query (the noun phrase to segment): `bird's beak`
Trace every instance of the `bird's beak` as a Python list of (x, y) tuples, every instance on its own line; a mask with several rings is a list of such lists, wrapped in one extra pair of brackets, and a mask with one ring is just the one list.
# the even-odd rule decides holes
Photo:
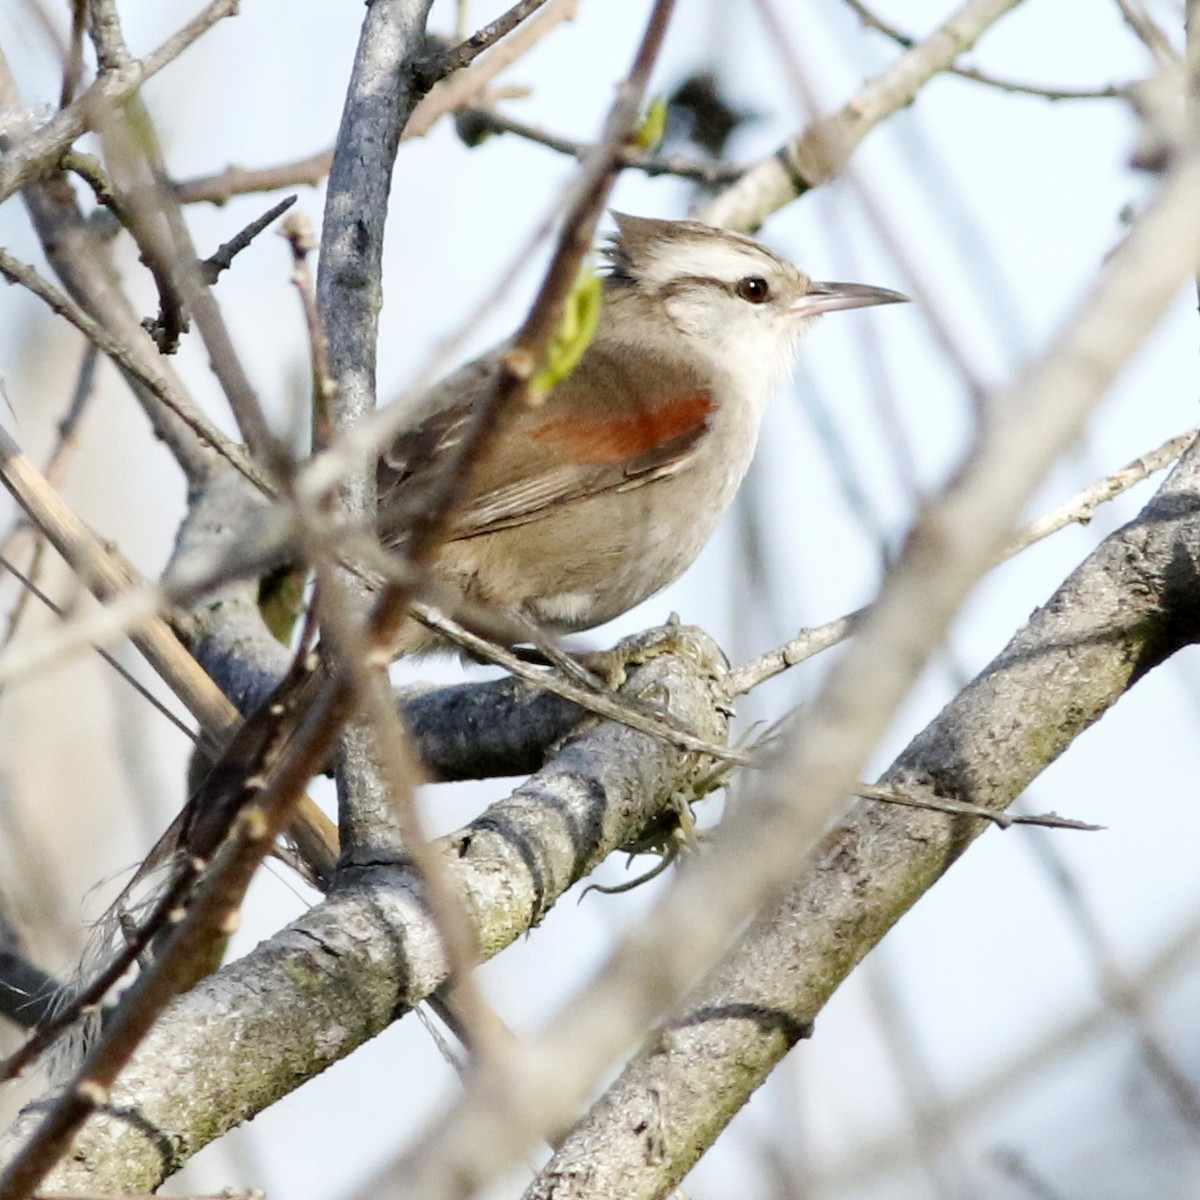
[(810, 282), (807, 293), (792, 303), (790, 311), (799, 316), (813, 316), (829, 312), (885, 304), (908, 302), (909, 298), (902, 293), (877, 286), (846, 283), (818, 282)]

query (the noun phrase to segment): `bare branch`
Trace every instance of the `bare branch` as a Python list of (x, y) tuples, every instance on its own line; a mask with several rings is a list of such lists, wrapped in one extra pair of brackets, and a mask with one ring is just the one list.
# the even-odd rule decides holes
[(1114, 499), (1158, 471), (1163, 470), (1181, 457), (1195, 441), (1200, 430), (1194, 429), (1170, 439), (1157, 448), (1142, 455), (1117, 471), (1095, 482), (1054, 509), (1029, 524), (1005, 546), (996, 562), (1007, 561), (1037, 542), (1072, 524), (1088, 525), (1098, 507)]
[(143, 83), (172, 62), (217, 22), (237, 12), (240, 0), (213, 0), (200, 14), (150, 54), (115, 70), (104, 72), (82, 95), (43, 126), (8, 149), (0, 159), (0, 203), (23, 186), (51, 169), (79, 136), (91, 128), (108, 112), (125, 102), (136, 93)]
[(547, 0), (520, 0), (515, 5), (489, 24), (437, 58), (436, 63), (438, 76), (443, 76), (470, 65), (478, 55), (488, 49), (515, 29), (519, 24), (545, 4)]
[[(860, 765), (950, 620), (950, 605), (993, 560), (1030, 489), (1155, 324), (1200, 260), (1200, 147), (1192, 144), (1053, 347), (1002, 398), (1003, 421), (994, 421), (941, 500), (923, 511), (862, 630), (830, 673), (817, 701), (805, 711), (769, 781), (764, 803), (741, 802), (705, 856), (676, 881), (651, 923), (530, 1047), (529, 1074), (505, 1080), (510, 1112), (539, 1062), (555, 1061), (554, 1086), (561, 1086), (567, 1063), (608, 1032), (592, 1004), (603, 1004), (610, 1022), (618, 1005), (630, 1005), (637, 975), (676, 983), (682, 956), (707, 943), (710, 964), (723, 946), (718, 934), (758, 910), (760, 918), (655, 1041), (656, 1053), (634, 1061), (562, 1147), (528, 1194), (531, 1198), (578, 1196), (577, 1181), (586, 1177), (590, 1195), (657, 1196), (676, 1182), (797, 1039), (850, 969), (984, 827), (933, 813), (858, 808), (818, 844), (840, 796), (854, 790), (846, 764)], [(1196, 635), (1196, 489), (1200, 452), (1183, 459), (1141, 521), (1110, 539), (977, 680), (954, 700), (883, 777), (887, 786), (928, 788), (1001, 809), (1147, 669)], [(613, 1122), (605, 1114), (641, 1112), (649, 1094), (670, 1128), (660, 1126), (659, 1144), (679, 1149), (650, 1163), (630, 1121)], [(486, 1094), (468, 1091), (463, 1115), (486, 1111)], [(723, 911), (736, 886), (749, 894), (732, 915)], [(797, 878), (783, 899), (767, 883)], [(705, 1098), (699, 1106), (682, 1102), (688, 1094)]]
[(860, 783), (855, 786), (855, 794), (863, 799), (961, 816), (973, 817), (993, 824), (1002, 830), (1017, 825), (1027, 825), (1050, 829), (1059, 829), (1092, 832), (1102, 831), (1105, 827), (1069, 818), (1062, 817), (1055, 813), (1041, 814), (1009, 813), (954, 798), (892, 787), (885, 787)]
[(301, 185), (316, 187), (329, 173), (333, 156), (332, 150), (327, 150), (300, 160), (274, 167), (253, 169), (231, 166), (217, 174), (176, 182), (172, 186), (180, 205), (207, 202), (221, 207), (235, 196)]
[[(946, 72), (1009, 93), (1031, 95), (1053, 101), (1083, 99), (1111, 99), (1123, 97), (1128, 85), (1109, 85), (1098, 88), (1053, 87), (1006, 80), (972, 68), (953, 65)], [(912, 50), (917, 44), (917, 39), (904, 33), (871, 10), (860, 0), (843, 0), (858, 17), (864, 27), (877, 31), (905, 50)]]
[(709, 223), (737, 230), (756, 230), (769, 215), (808, 190), (833, 177), (860, 142), (883, 120), (914, 101), (921, 88), (935, 75), (946, 70), (1020, 0), (968, 0), (944, 24), (879, 75), (868, 81), (836, 114), (819, 119), (757, 165), (748, 169), (740, 180), (705, 207), (700, 216)]
[[(162, 1154), (164, 1134), (176, 1153), (194, 1153), (228, 1128), (291, 1092), (302, 1081), (343, 1057), (435, 990), (445, 980), (445, 962), (415, 874), (402, 864), (348, 877), (330, 897), (279, 934), (199, 984), (167, 1013), (114, 1086), (108, 1108), (87, 1124), (47, 1187), (85, 1191), (153, 1188), (180, 1163)], [(551, 764), (460, 832), (439, 842), (477, 925), (483, 954), (493, 956), (539, 921), (568, 888), (649, 823), (674, 793), (687, 793), (708, 770), (704, 763), (620, 726), (593, 725), (568, 737)], [(721, 652), (696, 630), (681, 630), (680, 653), (662, 655), (633, 670), (625, 687), (635, 697), (669, 696), (672, 714), (719, 739), (725, 726), (714, 691), (721, 669)], [(6, 1160), (41, 1119), (41, 1109), (32, 1106), (0, 1141), (0, 1161)], [(132, 1123), (124, 1115), (133, 1109), (144, 1119)], [(238, 1056), (227, 1055), (231, 1042), (240, 1047)]]
[[(563, 154), (582, 160), (594, 149), (591, 145), (561, 137), (513, 119), (490, 108), (469, 108), (459, 113), (460, 133), (470, 142), (487, 134), (510, 133)], [(743, 175), (746, 168), (713, 160), (695, 159), (680, 155), (661, 156), (634, 149), (626, 154), (625, 165), (652, 177), (667, 175), (713, 185), (733, 183)]]
[[(1175, 437), (1136, 459), (1119, 470), (1090, 485), (1048, 513), (1030, 523), (1007, 544), (997, 557), (994, 565), (1000, 565), (1038, 542), (1071, 524), (1088, 524), (1098, 506), (1113, 499), (1178, 459), (1194, 441), (1199, 431), (1193, 430)], [(824, 625), (804, 630), (795, 638), (731, 671), (728, 684), (731, 697), (744, 695), (755, 687), (840, 642), (853, 633), (869, 609), (865, 607)]]

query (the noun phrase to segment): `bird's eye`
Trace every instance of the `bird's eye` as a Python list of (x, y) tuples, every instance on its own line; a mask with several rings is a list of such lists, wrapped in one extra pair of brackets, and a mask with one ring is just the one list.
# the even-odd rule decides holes
[(769, 295), (769, 287), (767, 281), (761, 277), (753, 276), (743, 278), (736, 284), (736, 292), (739, 297), (751, 303), (759, 304), (765, 301)]

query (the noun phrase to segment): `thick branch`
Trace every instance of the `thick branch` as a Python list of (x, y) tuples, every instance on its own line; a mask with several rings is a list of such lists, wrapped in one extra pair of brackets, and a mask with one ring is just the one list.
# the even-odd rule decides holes
[[(109, 1108), (84, 1126), (70, 1160), (59, 1165), (47, 1188), (94, 1191), (150, 1189), (210, 1140), (277, 1100), (378, 1032), (444, 982), (445, 968), (437, 934), (411, 869), (398, 867), (364, 874), (246, 957), (228, 966), (176, 1002), (147, 1039), (113, 1089)], [(572, 737), (549, 766), (458, 834), (439, 843), (477, 928), (483, 954), (490, 957), (538, 922), (569, 886), (642, 829), (675, 794), (687, 794), (706, 773), (705, 763), (620, 726), (604, 724)], [(679, 654), (662, 654), (631, 673), (630, 695), (670, 699), (671, 712), (719, 740), (725, 730), (718, 712), (720, 652), (697, 631), (675, 630)], [(0, 1144), (0, 1159), (8, 1160), (40, 1118), (37, 1107), (28, 1109)]]
[(673, 882), (652, 920), (632, 932), (588, 985), (535, 1037), (505, 1062), (487, 1066), (471, 1079), (461, 1100), (397, 1166), (395, 1197), (460, 1197), (514, 1160), (534, 1137), (550, 1129), (596, 1084), (609, 1063), (657, 1013), (675, 1002), (720, 958), (743, 923), (775, 903), (812, 857), (829, 822), (837, 816), (868, 756), (944, 635), (959, 604), (1001, 548), (1027, 499), (1060, 451), (1077, 436), (1089, 411), (1158, 322), (1200, 258), (1196, 198), (1200, 193), (1200, 146), (1193, 143), (1182, 156), (1147, 214), (1112, 257), (1092, 293), (1069, 322), (1055, 345), (1010, 388), (992, 398), (991, 419), (967, 462), (941, 495), (923, 509), (861, 632), (826, 678), (816, 701), (795, 722), (767, 781), (753, 786), (725, 822), (710, 851)]
[[(328, 368), (335, 389), (328, 409), (334, 434), (343, 434), (376, 408), (375, 377), (379, 312), (382, 305), (382, 251), (392, 172), (401, 133), (419, 97), (418, 70), (430, 0), (385, 0), (367, 8), (334, 156), (327, 193), (316, 304), (328, 346)], [(370, 741), (361, 725), (354, 725), (346, 739), (338, 775), (339, 819), (343, 855), (377, 858), (400, 851), (395, 813), (372, 756), (361, 749)], [(371, 529), (375, 516), (375, 467), (368, 461), (344, 478), (335, 503), (343, 515)], [(329, 574), (327, 584), (339, 594), (326, 599), (357, 622), (367, 613), (374, 598), (363, 582), (347, 571)]]
[[(986, 827), (984, 821), (896, 809), (862, 802), (828, 835), (788, 897), (744, 938), (734, 955), (712, 974), (654, 1039), (655, 1052), (635, 1060), (566, 1141), (528, 1195), (565, 1200), (581, 1194), (571, 1181), (586, 1178), (588, 1198), (661, 1196), (694, 1162), (798, 1038), (806, 1036), (819, 1012), (844, 977)], [(925, 787), (999, 811), (1006, 807), (1145, 673), (1200, 633), (1200, 449), (1194, 447), (1137, 519), (1112, 535), (1076, 570), (993, 662), (918, 736), (882, 778), (887, 785)], [(635, 1133), (637, 1114), (653, 1111), (666, 1157), (652, 1163), (645, 1153), (644, 1134)]]

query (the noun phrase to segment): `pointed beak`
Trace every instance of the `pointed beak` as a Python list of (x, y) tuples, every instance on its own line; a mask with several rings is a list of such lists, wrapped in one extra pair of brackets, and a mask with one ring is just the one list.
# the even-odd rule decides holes
[(902, 293), (881, 287), (848, 283), (814, 282), (810, 283), (807, 293), (792, 303), (790, 311), (799, 316), (813, 316), (829, 312), (885, 304), (908, 302), (909, 298)]

